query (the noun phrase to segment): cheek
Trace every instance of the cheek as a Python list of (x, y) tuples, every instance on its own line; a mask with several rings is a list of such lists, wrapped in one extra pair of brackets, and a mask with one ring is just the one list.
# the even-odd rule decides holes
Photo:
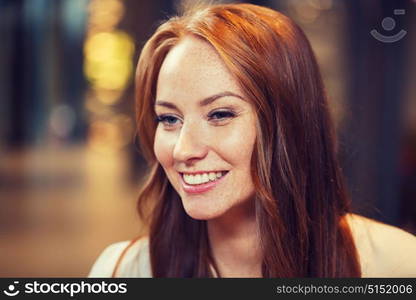
[(251, 122), (242, 122), (239, 124), (237, 124), (228, 130), (219, 134), (217, 132), (216, 138), (218, 142), (219, 147), (218, 147), (220, 154), (221, 152), (232, 165), (241, 167), (242, 165), (249, 166), (254, 146), (256, 135), (255, 127), (251, 126)]
[(154, 151), (156, 158), (163, 167), (166, 167), (173, 164), (173, 158), (172, 156), (174, 144), (172, 142), (172, 138), (161, 130), (157, 129), (155, 134), (154, 145)]

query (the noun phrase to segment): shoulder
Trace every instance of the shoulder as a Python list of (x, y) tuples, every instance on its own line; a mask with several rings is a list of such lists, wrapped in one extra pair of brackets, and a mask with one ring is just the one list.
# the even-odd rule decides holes
[(151, 272), (149, 250), (147, 237), (141, 237), (143, 238), (127, 241), (118, 242), (110, 245), (103, 250), (93, 265), (88, 276), (89, 277), (151, 277)]
[(354, 214), (348, 214), (347, 219), (351, 229), (360, 259), (363, 277), (416, 277), (416, 236), (399, 228), (389, 225), (361, 216)]

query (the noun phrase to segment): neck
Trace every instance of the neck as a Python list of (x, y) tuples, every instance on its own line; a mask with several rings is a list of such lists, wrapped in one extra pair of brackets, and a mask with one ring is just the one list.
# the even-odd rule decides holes
[(208, 235), (213, 257), (217, 266), (219, 272), (222, 277), (261, 277), (261, 251), (257, 225), (254, 212), (254, 208), (234, 208), (232, 212), (228, 212), (225, 216), (207, 221)]

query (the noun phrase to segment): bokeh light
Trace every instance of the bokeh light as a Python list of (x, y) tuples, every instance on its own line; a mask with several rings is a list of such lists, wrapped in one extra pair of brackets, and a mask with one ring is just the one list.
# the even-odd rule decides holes
[[(132, 58), (134, 51), (134, 43), (131, 37), (127, 34), (121, 31), (114, 31), (110, 32), (103, 32), (92, 35), (87, 39), (84, 50), (85, 56), (85, 62), (84, 69), (86, 77), (89, 81), (93, 89), (123, 90), (128, 83), (132, 73)], [(110, 104), (115, 100), (103, 97), (103, 101)]]

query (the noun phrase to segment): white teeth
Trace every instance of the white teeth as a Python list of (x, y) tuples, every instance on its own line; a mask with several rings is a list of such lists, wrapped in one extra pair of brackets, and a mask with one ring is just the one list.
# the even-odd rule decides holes
[(192, 185), (194, 185), (206, 183), (210, 181), (214, 181), (226, 174), (225, 173), (219, 172), (208, 172), (210, 173), (205, 173), (194, 175), (187, 174), (183, 174), (183, 178), (186, 183)]
[(194, 183), (196, 184), (200, 184), (202, 180), (201, 176), (202, 175), (198, 174), (195, 176)]

